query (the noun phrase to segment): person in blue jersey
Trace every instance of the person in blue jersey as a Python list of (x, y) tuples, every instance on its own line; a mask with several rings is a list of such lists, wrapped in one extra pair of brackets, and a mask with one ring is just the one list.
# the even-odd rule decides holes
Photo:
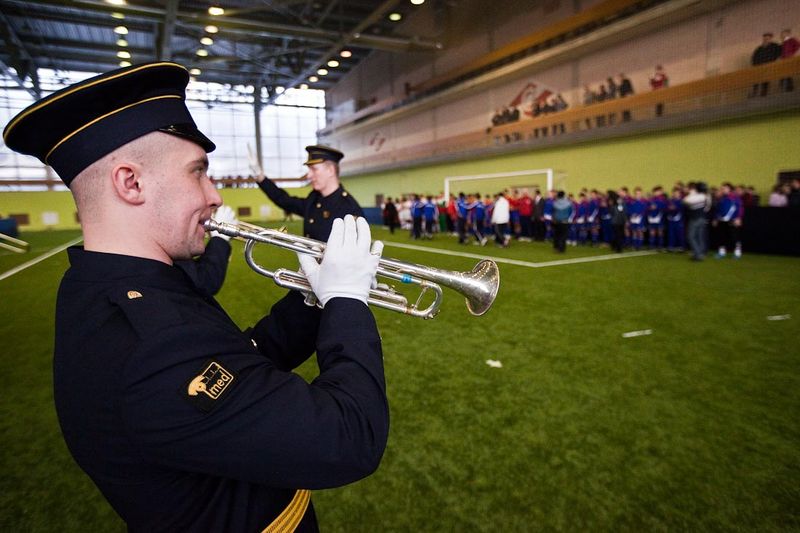
[(641, 187), (634, 188), (634, 195), (628, 206), (628, 218), (632, 245), (635, 250), (640, 250), (644, 242), (645, 218), (645, 213), (647, 208), (648, 202), (643, 196)]
[(649, 248), (661, 250), (664, 248), (664, 236), (665, 214), (667, 203), (662, 187), (656, 186), (653, 190), (648, 202), (646, 215), (647, 221)]
[(425, 202), (422, 207), (422, 214), (424, 219), (425, 227), (424, 237), (429, 240), (433, 239), (434, 227), (438, 222), (439, 212), (437, 205), (434, 202), (432, 196), (428, 195)]
[(719, 200), (716, 206), (715, 216), (713, 224), (717, 226), (720, 241), (717, 258), (724, 258), (727, 254), (727, 249), (730, 248), (735, 259), (741, 258), (742, 254), (740, 235), (740, 230), (742, 225), (743, 211), (743, 206), (740, 198), (737, 197), (733, 191), (732, 183), (726, 182), (721, 185), (720, 191)]
[(486, 193), (483, 200), (484, 217), (484, 221), (483, 226), (481, 232), (482, 236), (493, 235), (494, 231), (491, 221), (492, 213), (494, 206), (494, 201), (492, 196)]
[(556, 191), (551, 189), (548, 193), (548, 197), (544, 200), (543, 211), (543, 218), (545, 229), (545, 240), (552, 240), (553, 236), (552, 224), (553, 214), (553, 206), (556, 196)]
[(480, 230), (484, 222), (485, 214), (485, 210), (484, 205), (480, 198), (480, 193), (474, 195), (470, 194), (467, 199), (467, 219), (466, 230), (468, 234), (475, 238), (475, 245), (485, 245), (487, 241)]
[(600, 227), (600, 216), (599, 193), (595, 188), (590, 192), (590, 196), (588, 201), (586, 217), (586, 226), (592, 247), (599, 245)]
[(607, 195), (598, 194), (598, 202), (599, 206), (598, 208), (600, 223), (600, 232), (601, 236), (600, 239), (603, 245), (610, 245), (613, 240), (612, 214), (609, 205), (609, 200)]
[(667, 248), (669, 251), (682, 252), (684, 248), (684, 231), (685, 233), (683, 218), (683, 194), (681, 186), (673, 188), (671, 199), (668, 200), (666, 209), (667, 229)]
[(565, 197), (564, 191), (559, 190), (556, 195), (556, 199), (553, 204), (553, 231), (554, 235), (553, 240), (555, 250), (560, 253), (564, 253), (566, 249), (568, 232), (574, 217), (574, 203)]
[(423, 226), (423, 209), (425, 204), (418, 194), (414, 194), (411, 206), (412, 226), (411, 234), (412, 238), (416, 240), (422, 238)]
[[(367, 220), (349, 215), (334, 219), (321, 262), (305, 253), (299, 262), (322, 308), (308, 306), (291, 290), (249, 329), (242, 330), (215, 299), (199, 289), (175, 261), (186, 261), (205, 252), (205, 224), (223, 201), (207, 173), (213, 142), (200, 132), (184, 102), (189, 70), (172, 62), (152, 62), (111, 71), (54, 92), (21, 112), (4, 129), (5, 146), (49, 164), (70, 190), (79, 213), (84, 244), (68, 248), (69, 269), (63, 274), (56, 299), (53, 365), (53, 396), (59, 424), (69, 452), (132, 532), (196, 532), (319, 531), (309, 490), (337, 487), (370, 475), (379, 465), (390, 430), (380, 335), (366, 299), (380, 258), (380, 246), (371, 246)], [(319, 372), (312, 383), (291, 371), (315, 354)]]
[(587, 219), (589, 206), (586, 192), (582, 190), (579, 194), (579, 197), (576, 206), (576, 212), (574, 222), (574, 226), (576, 227), (577, 239), (577, 244), (582, 246), (587, 243), (588, 233)]

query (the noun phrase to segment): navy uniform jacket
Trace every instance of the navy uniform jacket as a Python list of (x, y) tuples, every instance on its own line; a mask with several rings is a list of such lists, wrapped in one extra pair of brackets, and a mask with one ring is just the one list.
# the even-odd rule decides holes
[(218, 293), (224, 283), (231, 252), (231, 245), (224, 239), (218, 236), (210, 238), (206, 245), (205, 252), (196, 259), (180, 261), (176, 261), (175, 265), (181, 268), (192, 280), (195, 286), (208, 296), (212, 296)]
[(306, 237), (327, 242), (334, 219), (350, 214), (355, 217), (364, 216), (361, 208), (355, 199), (341, 186), (328, 196), (324, 197), (317, 191), (313, 191), (305, 198), (291, 196), (284, 190), (278, 187), (270, 179), (265, 179), (258, 185), (276, 205), (289, 212), (304, 217), (303, 233)]
[[(153, 260), (70, 248), (70, 267), (62, 280), (57, 300), (54, 369), (55, 403), (64, 438), (76, 462), (85, 470), (132, 531), (261, 531), (285, 508), (297, 489), (329, 488), (355, 481), (377, 469), (388, 435), (388, 414), (379, 335), (369, 307), (353, 299), (333, 298), (323, 310), (304, 305), (302, 295), (292, 292), (273, 306), (270, 313), (244, 334), (214, 300), (200, 293), (181, 269)], [(311, 384), (289, 371), (316, 351), (320, 374)], [(298, 530), (313, 531), (318, 528), (310, 506)]]

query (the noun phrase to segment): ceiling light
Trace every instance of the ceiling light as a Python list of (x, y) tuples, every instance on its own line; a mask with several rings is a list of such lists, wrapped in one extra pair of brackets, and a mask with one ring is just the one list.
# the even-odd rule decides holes
[(419, 5), (423, 4), (425, 0), (410, 0), (411, 4), (415, 5)]
[(206, 33), (215, 34), (219, 31), (219, 28), (217, 26), (213, 25), (208, 25), (205, 28)]
[(124, 26), (118, 26), (114, 28), (114, 33), (121, 35), (127, 35), (128, 33), (128, 29)]
[(397, 21), (401, 20), (402, 16), (400, 13), (394, 12), (388, 16), (389, 20), (396, 22)]
[(324, 68), (321, 68), (317, 70), (317, 74), (321, 76), (324, 76), (328, 74), (328, 70)]
[(200, 39), (200, 43), (204, 45), (209, 46), (213, 44), (213, 40), (209, 37), (204, 37)]
[(319, 78), (316, 76), (311, 75), (308, 79), (309, 82), (314, 83), (319, 81)]
[(112, 5), (121, 6), (126, 5), (126, 1), (124, 0), (105, 0), (105, 2)]
[(122, 60), (124, 61), (120, 61), (119, 66), (122, 67), (127, 67), (131, 66), (131, 62), (130, 62), (126, 60)]
[(201, 48), (196, 51), (196, 55), (201, 57), (205, 57), (208, 56), (208, 51), (204, 49)]
[(111, 15), (112, 18), (119, 20), (121, 20), (125, 19), (125, 15), (123, 13), (117, 12), (112, 12)]
[(327, 61), (327, 65), (332, 68), (338, 67), (339, 66), (339, 62), (336, 60), (332, 60), (334, 59)]
[(346, 58), (348, 58), (352, 56), (352, 52), (349, 50), (342, 50), (340, 53), (341, 57)]
[(120, 58), (123, 59), (129, 59), (131, 58), (131, 54), (127, 51), (123, 50), (119, 51), (118, 51), (116, 55)]
[(308, 85), (304, 83), (299, 86), (299, 87), (301, 90), (305, 90), (308, 89)]
[(285, 90), (286, 89), (282, 86), (276, 86), (274, 92), (277, 94), (282, 94)]
[(213, 5), (208, 8), (208, 11), (209, 15), (215, 16), (219, 16), (224, 15), (225, 12), (223, 8), (216, 5)]
[(193, 68), (189, 70), (189, 74), (193, 76), (197, 76), (201, 74), (201, 70), (198, 68)]
[(128, 43), (125, 39), (121, 38), (116, 41), (116, 44), (121, 47), (127, 47), (128, 45)]

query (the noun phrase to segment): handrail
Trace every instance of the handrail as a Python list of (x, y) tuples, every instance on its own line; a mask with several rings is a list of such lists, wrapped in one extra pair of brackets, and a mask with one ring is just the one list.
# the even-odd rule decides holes
[(372, 155), (342, 160), (342, 170), (345, 174), (398, 163), (406, 163), (433, 157), (466, 152), (525, 141), (532, 142), (545, 137), (560, 136), (577, 133), (598, 127), (597, 119), (601, 116), (606, 129), (628, 122), (644, 121), (659, 117), (705, 110), (747, 101), (754, 84), (773, 82), (772, 95), (779, 91), (777, 81), (784, 78), (800, 76), (800, 56), (791, 58), (698, 80), (671, 87), (633, 95), (605, 102), (571, 108), (563, 111), (520, 120), (512, 123), (475, 131)]

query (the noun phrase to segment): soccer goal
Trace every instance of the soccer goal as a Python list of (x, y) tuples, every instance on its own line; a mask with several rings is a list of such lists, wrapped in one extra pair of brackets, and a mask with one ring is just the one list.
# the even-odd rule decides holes
[(546, 169), (526, 170), (521, 171), (473, 175), (465, 176), (452, 176), (444, 178), (444, 195), (447, 199), (451, 193), (456, 195), (460, 192), (488, 194), (493, 194), (506, 189), (539, 187), (543, 194), (556, 186), (563, 187), (566, 177), (564, 173), (558, 172), (551, 168)]

